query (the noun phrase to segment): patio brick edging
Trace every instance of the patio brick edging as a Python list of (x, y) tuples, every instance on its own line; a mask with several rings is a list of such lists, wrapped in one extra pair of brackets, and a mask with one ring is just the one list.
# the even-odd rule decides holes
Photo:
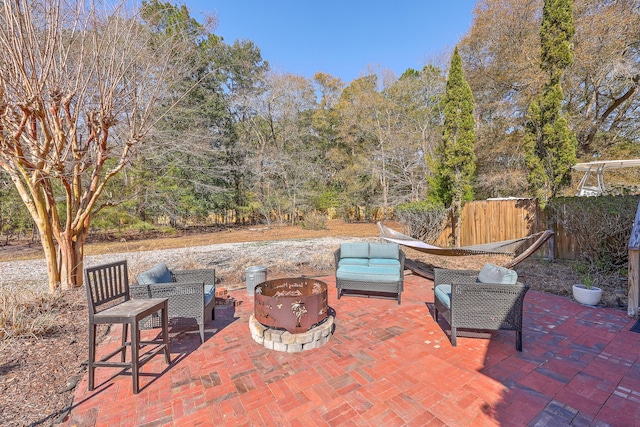
[(335, 329), (334, 316), (328, 316), (326, 320), (318, 325), (303, 333), (293, 334), (285, 330), (280, 330), (267, 327), (257, 321), (254, 314), (252, 314), (249, 321), (249, 326), (253, 340), (262, 345), (266, 348), (278, 351), (293, 353), (317, 348), (327, 343), (331, 337)]

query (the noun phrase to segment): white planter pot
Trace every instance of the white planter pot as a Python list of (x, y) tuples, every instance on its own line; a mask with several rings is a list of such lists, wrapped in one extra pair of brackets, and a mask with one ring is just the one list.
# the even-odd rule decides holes
[(579, 303), (586, 305), (593, 306), (597, 305), (600, 301), (602, 295), (602, 291), (599, 287), (592, 286), (591, 289), (587, 289), (583, 284), (577, 284), (573, 286), (573, 296), (575, 300)]

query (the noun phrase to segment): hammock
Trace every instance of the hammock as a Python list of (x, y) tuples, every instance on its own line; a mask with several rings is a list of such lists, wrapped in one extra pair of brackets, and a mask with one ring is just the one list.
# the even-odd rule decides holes
[[(453, 248), (444, 248), (428, 244), (424, 242), (401, 233), (385, 226), (379, 222), (378, 223), (381, 233), (380, 237), (385, 240), (403, 245), (422, 252), (430, 254), (446, 256), (494, 255), (502, 255), (517, 256), (504, 267), (510, 268), (521, 262), (533, 253), (554, 234), (552, 230), (548, 230), (530, 235), (522, 238), (489, 243)], [(527, 242), (533, 242), (525, 249)]]

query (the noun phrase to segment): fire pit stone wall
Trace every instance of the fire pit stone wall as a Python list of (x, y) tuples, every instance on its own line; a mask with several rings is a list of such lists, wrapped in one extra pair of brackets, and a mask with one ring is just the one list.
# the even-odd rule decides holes
[(285, 352), (293, 353), (317, 348), (322, 346), (330, 339), (334, 329), (334, 316), (329, 315), (326, 320), (305, 332), (293, 334), (285, 330), (274, 329), (263, 325), (252, 315), (249, 322), (252, 338), (258, 343), (269, 349)]

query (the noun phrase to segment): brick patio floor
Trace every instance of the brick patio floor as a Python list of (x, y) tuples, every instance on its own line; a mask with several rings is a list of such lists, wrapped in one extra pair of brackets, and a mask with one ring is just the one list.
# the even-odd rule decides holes
[[(401, 306), (392, 300), (346, 296), (337, 301), (334, 277), (320, 278), (329, 284), (329, 304), (336, 312), (334, 336), (321, 348), (291, 354), (268, 350), (251, 339), (248, 322), (253, 309), (253, 298), (243, 289), (229, 294), (243, 303), (237, 307), (217, 306), (215, 320), (207, 325), (206, 342), (201, 345), (197, 329), (172, 331), (172, 364), (168, 368), (160, 355), (142, 368), (141, 393), (133, 395), (130, 375), (106, 367), (96, 371), (97, 390), (88, 393), (86, 374), (76, 389), (73, 409), (63, 426), (246, 426), (425, 426), (429, 425), (464, 426), (566, 426), (640, 426), (640, 334), (628, 331), (634, 323), (622, 310), (584, 307), (567, 298), (530, 291), (525, 298), (523, 352), (516, 352), (514, 332), (492, 332), (490, 339), (459, 338), (457, 347), (452, 347), (444, 331), (445, 323), (437, 324), (432, 317), (432, 281), (407, 274)], [(119, 330), (114, 329), (98, 349), (104, 353), (119, 341)]]

